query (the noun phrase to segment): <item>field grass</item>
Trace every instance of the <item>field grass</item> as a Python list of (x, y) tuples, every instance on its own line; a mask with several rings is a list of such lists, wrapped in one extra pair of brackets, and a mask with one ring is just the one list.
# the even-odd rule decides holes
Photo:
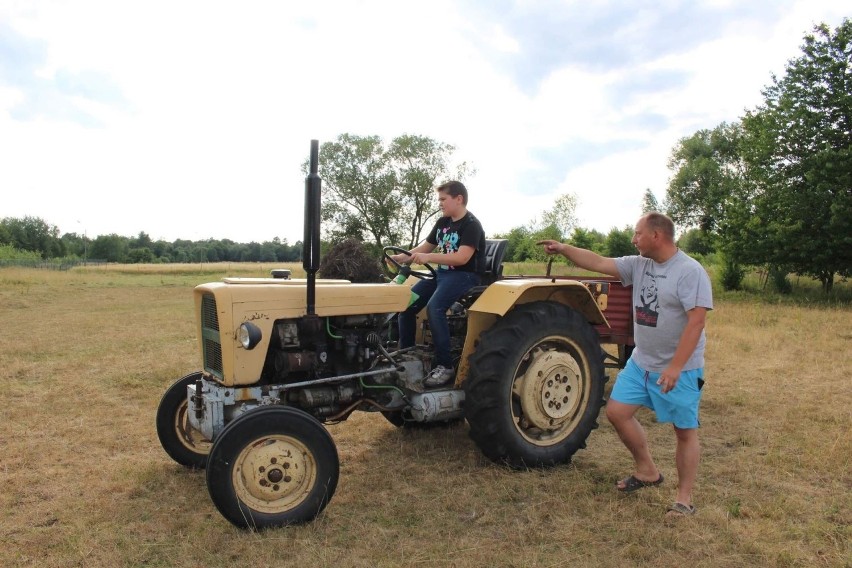
[(186, 470), (171, 461), (159, 445), (153, 421), (160, 396), (175, 379), (198, 368), (191, 287), (224, 275), (265, 276), (274, 265), (207, 265), (116, 267), (53, 272), (0, 268), (0, 566), (372, 566), (535, 567), (568, 566), (852, 566), (852, 362), (852, 308), (844, 302), (767, 302), (744, 295), (721, 296), (708, 321), (707, 385), (702, 410), (703, 457), (695, 499), (699, 511), (696, 517), (665, 522), (663, 514), (674, 495), (674, 439), (670, 427), (656, 424), (651, 413), (639, 413), (667, 483), (629, 496), (617, 494), (612, 484), (632, 468), (629, 457), (605, 419), (570, 465), (547, 470), (511, 471), (484, 460), (468, 437), (466, 424), (415, 432), (396, 430), (379, 415), (361, 414), (329, 428), (338, 446), (342, 470), (336, 495), (322, 515), (309, 525), (253, 534), (234, 528), (217, 513), (207, 494), (203, 472)]

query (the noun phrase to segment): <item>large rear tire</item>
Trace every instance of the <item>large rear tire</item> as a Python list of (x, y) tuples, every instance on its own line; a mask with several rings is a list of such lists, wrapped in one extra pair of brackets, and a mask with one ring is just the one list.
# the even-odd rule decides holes
[(481, 336), (475, 353), (471, 356), (469, 375), (465, 382), (465, 416), (470, 425), (470, 437), (489, 459), (517, 468), (549, 466), (569, 462), (574, 453), (585, 446), (587, 438), (596, 427), (606, 381), (601, 350), (596, 332), (581, 314), (559, 303), (543, 301), (519, 305)]
[(320, 422), (302, 410), (283, 406), (270, 406), (248, 412), (231, 422), (217, 437), (209, 456), (206, 481), (211, 498), (218, 509), (227, 520), (240, 528), (263, 529), (307, 522), (315, 518), (325, 507), (333, 496), (339, 477), (339, 459), (333, 439)]
[(195, 372), (179, 379), (171, 385), (162, 398), (159, 404), (156, 417), (156, 428), (161, 444), (168, 455), (176, 462), (187, 467), (203, 469), (206, 465), (207, 459), (212, 443), (190, 425), (187, 417), (188, 405), (187, 386), (193, 384), (202, 376), (202, 372)]

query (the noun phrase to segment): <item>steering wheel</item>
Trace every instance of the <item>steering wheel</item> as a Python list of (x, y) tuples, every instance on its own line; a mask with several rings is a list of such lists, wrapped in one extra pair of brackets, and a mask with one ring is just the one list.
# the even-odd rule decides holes
[(391, 257), (390, 252), (404, 254), (411, 256), (412, 254), (410, 251), (399, 247), (389, 246), (383, 247), (383, 256), (384, 260), (389, 261), (396, 269), (396, 273), (391, 273), (387, 267), (387, 263), (382, 263), (386, 273), (393, 279), (401, 273), (407, 276), (410, 274), (420, 279), (429, 280), (435, 279), (437, 275), (435, 269), (429, 264), (423, 264), (428, 272), (412, 270), (408, 265), (401, 264)]

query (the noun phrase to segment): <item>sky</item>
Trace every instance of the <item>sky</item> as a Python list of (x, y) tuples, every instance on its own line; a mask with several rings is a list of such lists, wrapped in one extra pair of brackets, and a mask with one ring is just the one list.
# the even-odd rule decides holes
[(152, 239), (230, 239), (237, 242), (286, 240), (292, 244), (302, 239), (304, 175), (300, 167), (309, 154), (311, 140), (331, 141), (344, 133), (381, 137), (386, 143), (403, 134), (423, 135), (456, 147), (455, 158), (476, 168), (464, 181), (470, 192), (469, 208), (481, 220), (488, 237), (531, 222), (564, 193), (577, 195), (579, 226), (604, 232), (635, 224), (646, 188), (662, 203), (670, 176), (667, 161), (679, 139), (739, 118), (762, 102), (761, 91), (800, 51), (804, 35), (823, 22), (834, 28), (849, 14), (837, 0), (667, 1), (486, 0), (410, 2), (395, 0), (242, 0), (147, 0), (141, 3), (106, 0), (0, 0), (0, 218), (34, 216), (58, 227), (60, 233), (135, 236), (144, 230)]

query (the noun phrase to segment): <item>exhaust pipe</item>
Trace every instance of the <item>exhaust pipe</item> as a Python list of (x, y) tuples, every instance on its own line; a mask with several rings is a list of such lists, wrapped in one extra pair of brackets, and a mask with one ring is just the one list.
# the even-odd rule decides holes
[(315, 280), (320, 262), (320, 222), (321, 200), (321, 179), (318, 174), (318, 162), (319, 144), (318, 140), (312, 140), (310, 154), (310, 174), (306, 177), (305, 188), (305, 206), (303, 252), (303, 267), (307, 275), (307, 315), (315, 315), (316, 293), (316, 284)]

